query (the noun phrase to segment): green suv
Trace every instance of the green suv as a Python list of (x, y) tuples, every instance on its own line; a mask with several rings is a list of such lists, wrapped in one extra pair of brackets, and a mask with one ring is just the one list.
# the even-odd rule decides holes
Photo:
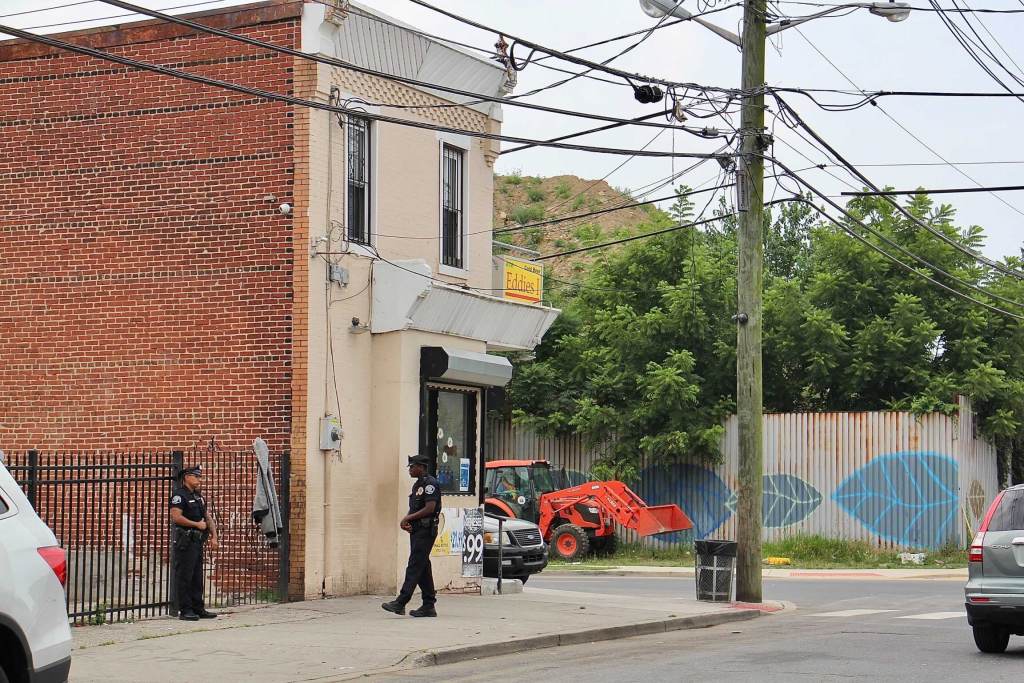
[(969, 579), (965, 587), (966, 610), (978, 649), (987, 653), (1000, 653), (1005, 651), (1011, 634), (1024, 635), (1024, 485), (1016, 485), (999, 493), (989, 508), (969, 550)]

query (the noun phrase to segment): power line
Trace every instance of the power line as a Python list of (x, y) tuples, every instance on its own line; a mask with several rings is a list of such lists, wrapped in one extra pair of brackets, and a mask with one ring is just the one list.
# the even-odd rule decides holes
[[(899, 203), (888, 197), (882, 197), (908, 219), (942, 241), (978, 262), (1007, 275), (1024, 280), (1024, 273), (1004, 266), (963, 245), (922, 221), (908, 211)], [(787, 102), (778, 95), (774, 95), (780, 107), (784, 108), (800, 127), (804, 129), (810, 136), (850, 172), (868, 187), (876, 192), (880, 190), (870, 179), (851, 164), (833, 147), (811, 128)]]
[[(911, 131), (902, 123), (890, 114), (879, 104), (875, 103), (876, 107), (882, 114), (886, 118), (919, 144), (962, 176), (976, 186), (982, 186), (982, 184), (960, 168), (952, 164), (940, 153)], [(841, 69), (812, 41), (797, 26), (796, 31), (807, 44), (816, 52), (845, 80), (863, 95), (868, 94)], [(991, 193), (997, 200), (1023, 217), (1024, 212), (997, 194)]]
[(1014, 191), (1024, 190), (1024, 186), (1020, 185), (1013, 186), (1000, 186), (965, 188), (920, 189), (912, 190), (895, 190), (861, 191), (842, 192), (841, 196), (880, 196), (913, 195), (924, 194), (928, 195), (937, 194), (951, 194), (981, 192)]
[(79, 0), (77, 1), (58, 5), (27, 10), (5, 14), (0, 14), (0, 18), (6, 18), (56, 10), (80, 5), (89, 4), (97, 1), (95, 0)]
[[(929, 7), (913, 5), (909, 9), (916, 12), (942, 12), (966, 14), (1020, 14), (1024, 13), (1024, 9), (1004, 9), (982, 8), (970, 8), (966, 9), (956, 8), (938, 8), (930, 6)], [(823, 8), (836, 7), (842, 7), (847, 3), (812, 2), (808, 0), (775, 0), (780, 4), (807, 6)]]
[[(186, 27), (201, 32), (298, 58), (378, 77), (412, 86), (428, 88), (483, 101), (580, 118), (620, 123), (629, 120), (603, 115), (562, 109), (495, 96), (472, 92), (461, 89), (379, 71), (333, 57), (309, 53), (260, 40), (129, 3), (122, 0), (98, 0), (106, 4)], [(673, 128), (673, 126), (649, 121), (638, 121), (631, 125), (654, 127), (664, 129)], [(395, 105), (404, 108), (411, 108), (404, 105)]]
[[(788, 200), (797, 201), (812, 207), (815, 211), (824, 216), (847, 234), (908, 272), (912, 273), (934, 285), (970, 303), (981, 306), (993, 312), (1022, 321), (1024, 317), (971, 297), (935, 279), (888, 253), (833, 217), (809, 200), (797, 195)], [(869, 231), (869, 227), (840, 205), (827, 196), (811, 186), (804, 180), (792, 174), (781, 162), (776, 162), (798, 182), (839, 211), (850, 221)]]
[(521, 144), (534, 143), (540, 146), (615, 155), (656, 157), (717, 158), (730, 155), (685, 152), (681, 153), (633, 150), (547, 142), (492, 133), (459, 129), (441, 125), (397, 118), (363, 111), (355, 112), (345, 108), (214, 79), (74, 44), (47, 36), (42, 36), (4, 25), (0, 25), (0, 32), (60, 49), (192, 82), (246, 94), (265, 99), (346, 115), (356, 113), (363, 118), (403, 126), (459, 134), (477, 138), (490, 139)]
[(675, 194), (655, 199), (602, 209), (590, 212), (565, 216), (503, 229), (493, 230), (492, 233), (496, 235), (519, 231), (542, 226), (550, 225), (581, 218), (585, 218), (638, 207), (664, 201), (701, 194), (734, 186), (730, 183), (710, 188)]
[[(493, 28), (445, 9), (433, 5), (423, 0), (409, 0), (410, 2), (455, 20), (459, 22), (490, 33), (505, 36), (535, 52), (540, 52), (562, 60), (620, 77), (630, 83), (634, 81), (676, 87), (690, 88), (727, 93), (735, 93), (735, 89), (720, 88), (675, 81), (628, 72), (610, 67), (541, 45), (510, 33)], [(532, 57), (527, 57), (524, 64), (529, 63)]]
[[(668, 228), (603, 243), (540, 256), (533, 259), (533, 261), (541, 261), (605, 248), (638, 240), (696, 227), (728, 218), (737, 216), (739, 212), (734, 212), (707, 219), (690, 223), (681, 224)], [(776, 203), (789, 200), (776, 200)]]
[[(111, 15), (58, 22), (48, 24), (25, 27), (22, 30), (35, 30), (51, 28), (116, 19), (135, 16), (135, 11), (125, 14)], [(218, 3), (224, 0), (207, 0), (204, 2), (197, 2), (161, 8), (159, 9), (162, 11), (191, 8)], [(100, 2), (103, 0), (89, 0), (89, 2)]]

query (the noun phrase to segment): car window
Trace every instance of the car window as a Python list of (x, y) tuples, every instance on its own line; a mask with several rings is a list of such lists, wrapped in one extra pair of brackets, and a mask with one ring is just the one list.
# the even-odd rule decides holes
[(0, 515), (2, 515), (8, 512), (9, 508), (5, 501), (4, 501), (3, 497), (0, 497)]
[(989, 523), (988, 531), (1009, 531), (1024, 530), (1024, 490), (1014, 490), (1005, 492), (998, 507)]

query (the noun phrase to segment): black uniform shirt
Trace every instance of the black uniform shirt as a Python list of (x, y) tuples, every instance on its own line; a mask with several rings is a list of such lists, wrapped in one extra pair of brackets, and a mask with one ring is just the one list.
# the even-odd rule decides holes
[[(417, 479), (414, 483), (409, 498), (409, 515), (423, 509), (428, 501), (434, 501), (436, 504), (433, 516), (433, 521), (437, 520), (441, 512), (441, 495), (439, 483), (435, 478), (429, 475), (426, 475)], [(432, 517), (427, 517), (417, 521), (422, 522), (430, 522)]]
[(196, 493), (183, 486), (178, 488), (174, 491), (170, 500), (170, 507), (181, 509), (184, 517), (189, 520), (196, 522), (204, 520), (206, 515), (206, 504), (204, 499), (197, 491)]

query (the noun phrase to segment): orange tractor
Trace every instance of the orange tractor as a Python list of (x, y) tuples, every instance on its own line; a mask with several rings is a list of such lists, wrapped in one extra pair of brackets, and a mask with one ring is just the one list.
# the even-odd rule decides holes
[(692, 529), (692, 522), (677, 505), (649, 506), (621, 481), (590, 482), (567, 488), (564, 472), (552, 470), (548, 462), (541, 460), (501, 460), (486, 463), (486, 488), (485, 509), (487, 513), (528, 520), (537, 523), (553, 554), (562, 559), (573, 560), (585, 555), (591, 550), (611, 555), (616, 546), (615, 524), (635, 530), (642, 536)]

